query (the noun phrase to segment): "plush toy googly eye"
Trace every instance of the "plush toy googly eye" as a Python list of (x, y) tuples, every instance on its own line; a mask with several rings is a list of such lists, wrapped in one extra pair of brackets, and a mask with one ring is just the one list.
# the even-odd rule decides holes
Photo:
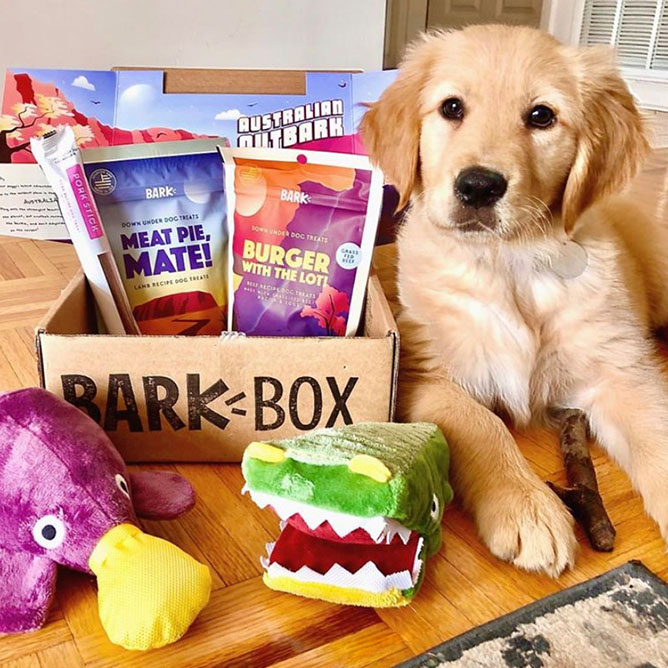
[(440, 512), (440, 504), (436, 494), (433, 494), (430, 515), (433, 520), (438, 521)]
[(59, 518), (53, 515), (46, 515), (39, 519), (35, 524), (32, 531), (33, 538), (37, 544), (46, 549), (53, 549), (57, 548), (63, 543), (66, 532), (65, 526)]
[(120, 474), (115, 474), (115, 481), (117, 486), (126, 497), (130, 500), (130, 491), (127, 482), (124, 477)]

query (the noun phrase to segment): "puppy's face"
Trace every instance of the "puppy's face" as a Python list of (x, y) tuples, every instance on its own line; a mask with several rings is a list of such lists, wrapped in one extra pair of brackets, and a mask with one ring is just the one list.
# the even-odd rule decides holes
[(526, 232), (530, 226), (544, 224), (547, 209), (559, 198), (575, 155), (577, 140), (577, 88), (571, 64), (565, 62), (554, 43), (539, 33), (528, 32), (529, 40), (483, 39), (460, 32), (451, 34), (436, 45), (433, 62), (424, 84), (420, 108), (421, 123), (420, 142), (421, 171), (425, 211), (434, 224), (465, 234), (511, 238)]
[(563, 213), (567, 229), (596, 198), (618, 186), (634, 172), (646, 146), (639, 117), (632, 98), (606, 56), (562, 46), (551, 37), (534, 29), (497, 26), (473, 26), (462, 31), (428, 36), (409, 53), (396, 81), (363, 118), (362, 133), (372, 158), (383, 168), (390, 182), (397, 186), (404, 202), (412, 196), (420, 199), (421, 210), (433, 225), (473, 240), (524, 239), (552, 233), (552, 215)]

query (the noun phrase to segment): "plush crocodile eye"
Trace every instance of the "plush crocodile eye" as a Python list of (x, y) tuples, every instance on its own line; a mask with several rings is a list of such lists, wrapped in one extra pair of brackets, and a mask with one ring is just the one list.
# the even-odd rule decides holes
[(66, 532), (63, 522), (57, 517), (53, 515), (46, 515), (39, 519), (35, 524), (32, 531), (33, 538), (37, 544), (46, 549), (54, 549), (60, 546), (64, 540)]
[(432, 498), (432, 501), (430, 515), (433, 520), (438, 521), (440, 512), (440, 506), (439, 501), (435, 493)]
[(258, 442), (253, 442), (248, 445), (244, 454), (247, 457), (270, 463), (280, 463), (287, 457), (284, 449), (272, 445), (268, 443)]
[(130, 494), (128, 485), (124, 477), (120, 474), (116, 474), (115, 479), (116, 485), (127, 498), (130, 499)]

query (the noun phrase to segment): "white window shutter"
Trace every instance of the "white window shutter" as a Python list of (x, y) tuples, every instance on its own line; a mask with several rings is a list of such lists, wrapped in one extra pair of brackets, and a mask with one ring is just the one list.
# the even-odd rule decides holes
[(622, 66), (647, 70), (668, 70), (668, 0), (585, 0), (580, 42), (585, 45), (607, 44), (616, 48), (619, 62)]
[(586, 0), (583, 17), (583, 22), (581, 32), (581, 43), (588, 46), (600, 44), (614, 44), (615, 22), (618, 4), (617, 0)]
[(650, 69), (664, 70), (668, 70), (668, 2), (664, 2), (658, 24), (657, 38), (652, 55)]

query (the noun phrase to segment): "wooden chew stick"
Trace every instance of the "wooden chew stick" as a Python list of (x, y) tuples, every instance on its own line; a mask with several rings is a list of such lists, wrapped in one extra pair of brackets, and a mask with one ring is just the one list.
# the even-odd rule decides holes
[(616, 532), (605, 509), (598, 488), (597, 480), (588, 445), (587, 420), (585, 414), (576, 409), (563, 409), (553, 413), (560, 424), (560, 444), (564, 457), (568, 487), (563, 488), (549, 482), (548, 484), (562, 500), (583, 527), (594, 550), (607, 552), (613, 549)]

